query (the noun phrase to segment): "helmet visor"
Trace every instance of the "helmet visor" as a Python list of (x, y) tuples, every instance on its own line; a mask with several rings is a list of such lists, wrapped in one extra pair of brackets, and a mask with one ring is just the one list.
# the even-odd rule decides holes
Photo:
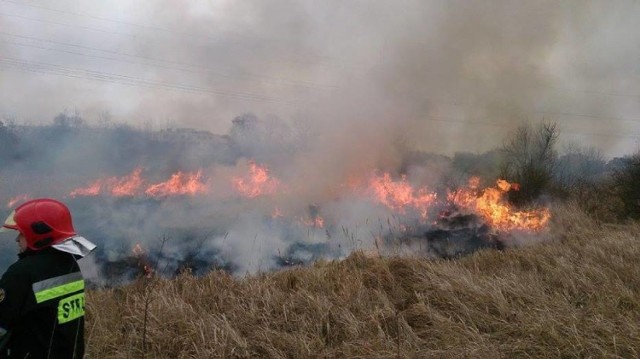
[(14, 219), (15, 214), (15, 210), (10, 213), (10, 214), (4, 222), (2, 226), (1, 228), (0, 226), (0, 233), (5, 232), (17, 231), (17, 225)]

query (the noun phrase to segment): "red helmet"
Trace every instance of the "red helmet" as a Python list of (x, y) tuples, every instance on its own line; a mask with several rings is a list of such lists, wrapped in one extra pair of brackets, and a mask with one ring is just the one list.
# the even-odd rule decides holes
[(27, 243), (27, 247), (33, 250), (40, 250), (61, 242), (77, 234), (73, 226), (70, 212), (66, 205), (53, 199), (43, 198), (28, 201), (16, 208), (6, 221), (3, 227), (19, 231), (25, 238)]

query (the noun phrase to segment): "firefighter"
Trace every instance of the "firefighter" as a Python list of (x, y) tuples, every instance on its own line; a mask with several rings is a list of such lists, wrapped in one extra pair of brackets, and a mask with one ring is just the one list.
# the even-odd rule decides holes
[(66, 205), (54, 199), (43, 198), (28, 201), (16, 208), (5, 221), (2, 231), (15, 231), (17, 235), (16, 240), (19, 248), (18, 261), (9, 267), (0, 280), (0, 358), (84, 358), (84, 281), (77, 260), (92, 251), (96, 246), (77, 234), (73, 226), (70, 212)]

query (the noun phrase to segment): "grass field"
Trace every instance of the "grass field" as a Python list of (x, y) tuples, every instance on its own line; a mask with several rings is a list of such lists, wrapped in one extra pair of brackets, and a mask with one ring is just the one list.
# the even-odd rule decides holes
[(613, 357), (627, 358), (640, 356), (640, 224), (613, 225), (599, 224), (572, 207), (553, 208), (553, 222), (544, 241), (502, 251), (485, 250), (458, 260), (429, 260), (422, 258), (372, 258), (356, 252), (343, 261), (316, 262), (313, 266), (238, 278), (222, 272), (213, 272), (201, 278), (186, 274), (172, 280), (144, 278), (133, 284), (118, 288), (88, 291), (86, 339), (90, 358), (118, 357), (181, 358), (249, 357), (288, 358), (328, 357), (381, 358), (414, 358)]

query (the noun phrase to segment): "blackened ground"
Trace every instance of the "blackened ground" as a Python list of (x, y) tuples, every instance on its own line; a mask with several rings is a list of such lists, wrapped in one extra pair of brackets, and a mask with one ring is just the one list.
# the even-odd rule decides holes
[[(184, 272), (203, 275), (213, 270), (222, 270), (235, 274), (244, 264), (225, 257), (221, 250), (212, 244), (210, 239), (225, 236), (226, 224), (203, 220), (200, 227), (188, 225), (177, 227), (170, 227), (164, 214), (171, 213), (171, 208), (185, 208), (184, 218), (194, 218), (202, 207), (194, 207), (191, 199), (172, 198), (170, 203), (165, 203), (162, 199), (138, 198), (90, 197), (69, 200), (70, 205), (77, 215), (75, 219), (77, 228), (83, 228), (83, 235), (99, 245), (95, 253), (96, 262), (107, 285), (118, 285), (132, 281), (141, 276), (158, 275), (171, 278)], [(416, 254), (442, 258), (458, 258), (485, 248), (503, 249), (505, 234), (496, 233), (479, 215), (460, 212), (456, 207), (449, 207), (439, 213), (435, 222), (406, 224), (388, 231), (382, 238), (381, 247), (392, 248), (398, 243), (409, 243), (411, 248), (418, 248)], [(339, 258), (346, 254), (333, 250), (327, 242), (308, 243), (304, 239), (308, 230), (295, 223), (282, 219), (275, 220), (267, 216), (264, 225), (282, 228), (283, 241), (288, 244), (271, 257), (275, 267), (303, 266), (322, 258)], [(319, 207), (312, 204), (309, 208), (309, 217), (318, 216)], [(326, 228), (327, 238), (337, 229)]]
[[(481, 249), (490, 248), (501, 250), (505, 247), (506, 234), (498, 233), (478, 215), (459, 212), (456, 208), (452, 207), (442, 211), (435, 222), (418, 226), (406, 232), (400, 240), (400, 242), (416, 244), (416, 241), (426, 254), (441, 258), (449, 259), (462, 257), (473, 253)], [(393, 240), (391, 237), (386, 240)]]

